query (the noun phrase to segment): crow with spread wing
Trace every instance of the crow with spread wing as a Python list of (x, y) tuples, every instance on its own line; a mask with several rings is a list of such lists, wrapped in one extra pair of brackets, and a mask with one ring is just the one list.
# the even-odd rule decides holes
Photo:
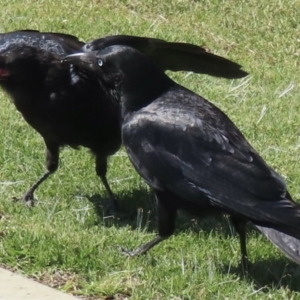
[(171, 80), (157, 65), (153, 60), (135, 49), (124, 46), (110, 46), (100, 51), (80, 53), (66, 57), (62, 62), (73, 64), (98, 77), (112, 102), (121, 104), (122, 120), (122, 139), (130, 160), (137, 171), (154, 191), (158, 202), (158, 235), (152, 240), (127, 254), (133, 256), (145, 253), (154, 246), (174, 233), (176, 212), (180, 209), (202, 216), (218, 213), (230, 215), (231, 220), (240, 237), (242, 263), (245, 269), (247, 259), (245, 225), (250, 221), (289, 257), (300, 265), (299, 249), (300, 231), (300, 208), (292, 199), (282, 178), (270, 167), (265, 162), (251, 146), (240, 131), (222, 111), (205, 99)]
[(132, 46), (150, 56), (155, 60), (162, 70), (185, 71), (192, 71), (227, 78), (240, 78), (248, 74), (241, 70), (241, 66), (229, 60), (207, 52), (202, 48), (191, 44), (179, 43), (169, 43), (162, 40), (141, 37), (127, 36), (110, 36), (95, 40), (85, 44), (73, 36), (59, 33), (49, 33), (30, 30), (23, 30), (0, 34), (0, 86), (8, 93), (17, 109), (28, 123), (43, 137), (46, 147), (46, 172), (29, 189), (22, 197), (24, 201), (32, 203), (34, 199), (34, 193), (36, 189), (48, 176), (56, 171), (58, 167), (60, 147), (69, 146), (76, 149), (80, 146), (90, 149), (96, 159), (96, 173), (101, 179), (113, 204), (114, 196), (106, 178), (107, 166), (107, 158), (115, 153), (121, 147), (121, 130), (119, 120), (120, 111), (119, 106), (111, 103), (97, 78), (91, 77), (74, 66), (63, 65), (52, 62), (68, 55), (84, 50), (90, 50), (101, 49), (107, 45), (122, 44)]

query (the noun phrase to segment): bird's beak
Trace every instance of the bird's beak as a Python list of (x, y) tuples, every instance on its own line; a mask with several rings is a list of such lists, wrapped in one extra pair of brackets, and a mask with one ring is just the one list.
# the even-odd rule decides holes
[(0, 68), (0, 81), (3, 80), (7, 79), (10, 75), (10, 73), (7, 69), (3, 68)]
[(81, 53), (77, 53), (69, 55), (61, 59), (61, 63), (69, 63), (87, 70), (94, 71), (98, 70), (97, 69), (97, 59), (94, 52), (83, 52)]

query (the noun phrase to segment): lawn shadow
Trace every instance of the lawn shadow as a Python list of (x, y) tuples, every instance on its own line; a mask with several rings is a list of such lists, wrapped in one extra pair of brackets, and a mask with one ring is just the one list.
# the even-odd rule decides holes
[[(98, 217), (97, 225), (111, 226), (113, 224), (116, 226), (130, 226), (134, 229), (142, 229), (151, 232), (157, 232), (157, 203), (153, 191), (146, 188), (142, 188), (138, 189), (133, 189), (132, 191), (118, 194), (117, 198), (119, 206), (119, 210), (114, 217), (109, 215), (105, 211), (108, 199), (103, 197), (99, 194), (95, 194), (91, 196), (84, 196), (92, 203), (95, 213)], [(200, 217), (196, 217), (182, 211), (178, 211), (176, 226), (176, 232), (181, 232), (187, 230), (197, 233), (200, 231), (209, 234), (213, 231), (218, 232), (226, 238), (236, 234), (227, 216), (221, 214), (219, 215)], [(250, 226), (247, 231), (252, 230)]]
[(125, 226), (131, 226), (133, 229), (142, 228), (152, 232), (156, 230), (156, 210), (157, 206), (154, 194), (151, 190), (144, 188), (134, 189), (130, 192), (117, 194), (116, 196), (118, 203), (118, 207), (114, 216), (106, 210), (108, 199), (101, 196), (102, 195), (97, 194), (90, 196), (85, 196), (92, 204), (96, 215), (98, 216), (98, 222), (94, 225), (112, 226), (112, 225), (120, 227)]
[[(279, 257), (270, 257), (266, 259), (250, 260), (248, 267), (248, 272), (245, 273), (240, 262), (237, 266), (224, 264), (219, 269), (219, 271), (225, 274), (232, 274), (254, 284), (255, 288), (264, 292), (269, 292), (270, 289), (274, 289), (287, 288), (291, 291), (300, 292), (300, 287), (299, 283), (300, 279), (300, 266), (283, 256)], [(219, 233), (226, 238), (234, 236), (238, 239), (238, 235), (230, 223), (228, 218), (225, 217), (218, 223), (217, 228), (219, 228)], [(258, 238), (261, 234), (259, 230), (249, 223), (247, 227), (247, 236), (251, 235), (251, 239)], [(276, 251), (280, 251), (274, 245), (274, 256)]]
[[(276, 289), (287, 288), (291, 291), (300, 292), (300, 287), (299, 283), (300, 279), (300, 266), (283, 256), (279, 257), (270, 257), (266, 259), (250, 260), (248, 267), (248, 271), (245, 273), (240, 262), (237, 266), (224, 264), (219, 269), (219, 271), (225, 274), (232, 274), (249, 282), (254, 283), (255, 288), (259, 291), (268, 293), (270, 289)], [(247, 227), (247, 236), (251, 235), (251, 239), (258, 238), (261, 234), (259, 230), (249, 223)], [(230, 223), (227, 231), (225, 226), (223, 233), (226, 236), (230, 236), (235, 235), (238, 239), (238, 235)], [(280, 251), (274, 245), (274, 256), (276, 251)]]
[[(103, 208), (107, 199), (103, 199), (101, 195), (96, 194), (86, 198), (91, 202), (98, 217), (97, 225), (106, 226), (108, 227), (113, 226), (121, 227), (130, 225), (133, 230), (140, 229), (155, 234), (157, 231), (157, 204), (154, 194), (151, 190), (144, 188), (132, 190), (130, 193), (122, 193), (116, 196), (119, 202), (121, 213), (115, 218), (104, 217)], [(245, 277), (241, 266), (224, 265), (218, 270), (226, 274), (230, 273), (255, 283), (255, 286), (263, 291), (273, 288), (288, 287), (290, 290), (300, 292), (299, 279), (300, 281), (300, 266), (283, 257), (277, 259), (273, 258), (264, 260), (250, 262), (249, 272)], [(200, 230), (205, 234), (210, 235), (212, 231), (225, 239), (234, 236), (238, 239), (238, 236), (230, 222), (228, 217), (223, 215), (217, 215), (200, 218), (195, 217), (179, 210), (176, 225), (176, 233), (188, 230), (198, 234)], [(247, 228), (247, 235), (251, 233), (253, 238), (261, 234), (254, 226), (250, 225)]]
[(236, 267), (227, 265), (223, 265), (220, 271), (226, 274), (232, 274), (252, 283), (254, 283), (255, 288), (260, 291), (268, 293), (270, 289), (276, 289), (287, 288), (291, 291), (300, 292), (300, 287), (299, 283), (300, 279), (300, 267), (295, 263), (290, 261), (286, 258), (282, 257), (277, 259), (274, 258), (270, 259), (255, 261), (251, 261), (249, 265), (249, 269), (247, 273), (244, 273), (241, 265)]

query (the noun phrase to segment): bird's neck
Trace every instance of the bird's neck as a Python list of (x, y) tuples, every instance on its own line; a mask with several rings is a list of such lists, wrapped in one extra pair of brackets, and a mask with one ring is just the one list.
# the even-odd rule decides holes
[(122, 116), (124, 119), (129, 115), (145, 107), (154, 101), (169, 90), (175, 83), (170, 78), (163, 74), (165, 76), (157, 77), (153, 77), (148, 80), (143, 80), (139, 82), (137, 81), (133, 84), (128, 84), (124, 87), (119, 95), (122, 109)]

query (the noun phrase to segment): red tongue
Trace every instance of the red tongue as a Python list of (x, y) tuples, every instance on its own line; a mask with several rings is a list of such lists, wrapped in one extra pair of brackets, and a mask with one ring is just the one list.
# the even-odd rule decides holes
[(0, 67), (0, 81), (3, 77), (4, 78), (9, 76), (9, 74), (8, 70), (4, 69), (1, 69)]

